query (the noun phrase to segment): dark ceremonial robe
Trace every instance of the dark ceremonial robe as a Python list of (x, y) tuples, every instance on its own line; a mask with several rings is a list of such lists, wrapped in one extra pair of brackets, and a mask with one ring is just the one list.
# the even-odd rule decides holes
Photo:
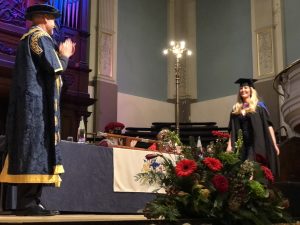
[[(278, 160), (273, 143), (269, 129), (269, 126), (272, 126), (272, 123), (269, 117), (269, 114), (263, 104), (258, 104), (257, 108), (255, 113), (247, 113), (247, 117), (249, 118), (250, 124), (249, 130), (246, 132), (252, 136), (248, 137), (248, 141), (252, 143), (250, 148), (254, 157), (250, 156), (250, 160), (254, 160), (263, 164), (269, 167), (272, 171), (275, 176), (279, 174), (278, 170), (279, 170)], [(232, 149), (235, 150), (235, 143), (238, 139), (238, 130), (242, 129), (241, 119), (242, 115), (235, 115), (231, 113), (230, 118), (229, 127), (229, 131), (231, 135), (231, 139)], [(245, 141), (242, 151), (246, 151)], [(245, 161), (248, 158), (244, 158)], [(246, 144), (249, 146), (249, 143)]]
[(6, 128), (6, 150), (7, 154), (5, 162), (0, 175), (0, 182), (15, 183), (53, 183), (58, 187), (61, 180), (59, 174), (64, 172), (61, 160), (61, 156), (58, 143), (60, 142), (60, 115), (59, 104), (62, 82), (59, 74), (67, 68), (68, 59), (64, 57), (59, 57), (56, 52), (54, 42), (49, 34), (38, 27), (32, 27), (21, 39), (17, 51), (11, 89)]

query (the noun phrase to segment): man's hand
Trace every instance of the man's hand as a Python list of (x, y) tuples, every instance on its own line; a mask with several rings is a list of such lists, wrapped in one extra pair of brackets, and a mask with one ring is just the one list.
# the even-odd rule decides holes
[(60, 43), (59, 48), (59, 54), (63, 56), (68, 58), (72, 56), (75, 52), (75, 49), (76, 43), (72, 42), (73, 41), (69, 38), (67, 39), (62, 43)]

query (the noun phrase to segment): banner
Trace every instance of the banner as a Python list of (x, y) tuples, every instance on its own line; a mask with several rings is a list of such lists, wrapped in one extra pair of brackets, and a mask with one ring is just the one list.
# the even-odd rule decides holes
[[(138, 173), (147, 172), (152, 169), (152, 170), (164, 172), (164, 168), (162, 165), (163, 160), (160, 156), (152, 159), (147, 160), (145, 156), (148, 154), (156, 154), (157, 152), (150, 151), (136, 150), (120, 148), (113, 148), (113, 153), (114, 175), (114, 182), (113, 186), (115, 192), (152, 192), (160, 187), (157, 185), (153, 185), (151, 186), (147, 185), (143, 185), (138, 181), (136, 181), (135, 177)], [(169, 154), (164, 154), (164, 156), (170, 158), (175, 164), (175, 155)], [(163, 189), (158, 192), (163, 193), (164, 191)]]

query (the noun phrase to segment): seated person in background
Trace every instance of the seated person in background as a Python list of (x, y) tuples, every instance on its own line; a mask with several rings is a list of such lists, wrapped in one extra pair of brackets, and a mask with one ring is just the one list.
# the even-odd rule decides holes
[(122, 131), (124, 128), (125, 127), (123, 123), (117, 122), (112, 122), (108, 123), (105, 127), (105, 132), (107, 133), (118, 134), (122, 134)]
[[(109, 122), (105, 127), (105, 133), (112, 134), (117, 134), (121, 135), (124, 128), (125, 127), (123, 123), (117, 122)], [(106, 137), (106, 138), (102, 140), (97, 144), (100, 146), (104, 146), (106, 147), (118, 145), (125, 145), (123, 144), (123, 140), (122, 138), (112, 137)]]

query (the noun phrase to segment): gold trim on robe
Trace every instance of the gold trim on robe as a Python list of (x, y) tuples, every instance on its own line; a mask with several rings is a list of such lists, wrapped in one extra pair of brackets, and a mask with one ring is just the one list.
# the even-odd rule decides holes
[(38, 55), (42, 54), (43, 50), (39, 45), (38, 41), (41, 36), (45, 36), (45, 34), (43, 32), (39, 31), (37, 32), (35, 32), (32, 36), (30, 42), (30, 48), (34, 53)]
[(60, 67), (54, 70), (55, 73), (62, 71), (63, 71), (63, 67), (59, 58), (56, 51), (54, 50), (53, 50), (55, 54), (57, 60)]
[(54, 171), (52, 175), (36, 174), (22, 174), (18, 175), (12, 174), (8, 174), (8, 166), (9, 162), (8, 159), (8, 155), (5, 160), (4, 166), (0, 175), (0, 182), (7, 183), (40, 183), (49, 184), (54, 183), (56, 187), (60, 187), (61, 182), (62, 180), (59, 175), (59, 174), (64, 173), (64, 169), (62, 165), (57, 165), (54, 167)]

